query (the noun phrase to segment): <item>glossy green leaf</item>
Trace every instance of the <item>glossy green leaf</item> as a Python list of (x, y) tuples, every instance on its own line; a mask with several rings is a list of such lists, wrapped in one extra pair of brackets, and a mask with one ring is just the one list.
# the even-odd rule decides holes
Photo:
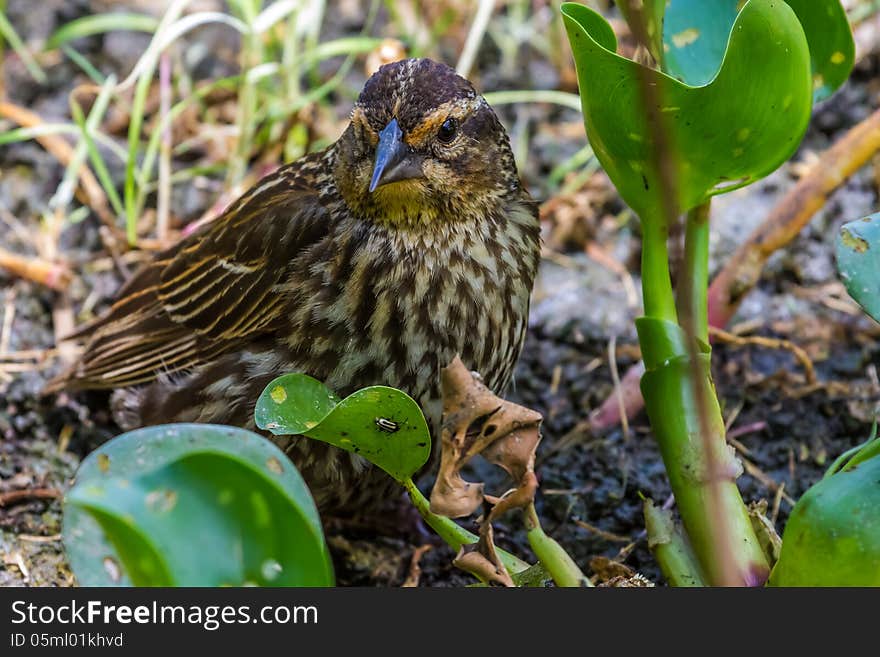
[(259, 428), (270, 431), (276, 435), (294, 435), (305, 434), (322, 421), (339, 402), (339, 398), (320, 381), (301, 373), (291, 373), (277, 378), (265, 389), (258, 400), (255, 410), (255, 422)]
[(780, 557), (771, 575), (770, 584), (777, 586), (880, 586), (880, 472), (880, 455), (876, 455), (825, 478), (809, 489), (797, 502), (785, 526)]
[(300, 374), (282, 375), (270, 383), (258, 399), (255, 412), (257, 426), (278, 435), (305, 435), (361, 456), (382, 469), (398, 481), (403, 482), (419, 470), (429, 459), (431, 448), (430, 435), (423, 414), (415, 401), (399, 390), (390, 387), (378, 386), (361, 389), (336, 404), (334, 395), (320, 382)]
[(823, 100), (829, 96), (846, 81), (852, 70), (855, 60), (855, 45), (851, 28), (844, 9), (839, 0), (786, 0), (800, 20), (809, 44), (813, 74), (814, 98), (816, 102)]
[(183, 424), (151, 427), (123, 434), (92, 453), (80, 466), (74, 487), (65, 495), (63, 538), (68, 557), (81, 586), (141, 585), (146, 586), (238, 586), (249, 584), (272, 586), (324, 586), (333, 584), (332, 568), (318, 515), (309, 491), (293, 464), (277, 447), (254, 433), (234, 428), (211, 425)]
[(837, 242), (837, 262), (840, 275), (849, 293), (875, 320), (880, 321), (880, 212), (862, 219), (850, 222), (841, 227)]
[(696, 86), (708, 84), (715, 76), (721, 65), (738, 11), (738, 0), (672, 0), (667, 7), (664, 19), (663, 42), (664, 56), (663, 65), (664, 71), (686, 83)]
[[(730, 33), (736, 19), (742, 0), (671, 0), (666, 8), (663, 35), (663, 68), (665, 72), (691, 85), (706, 85), (714, 78), (722, 62)], [(786, 0), (798, 18), (805, 33), (810, 53), (815, 101), (820, 101), (832, 94), (848, 77), (853, 65), (855, 52), (852, 34), (845, 11), (839, 0)], [(664, 4), (663, 0), (655, 0), (656, 4)]]
[[(577, 66), (585, 124), (593, 149), (625, 201), (645, 220), (656, 217), (665, 205), (662, 190), (663, 168), (671, 164), (675, 188), (674, 203), (678, 212), (689, 210), (715, 194), (741, 187), (770, 173), (793, 153), (809, 122), (812, 93), (809, 50), (798, 18), (786, 3), (770, 0), (750, 0), (737, 16), (719, 72), (706, 86), (691, 86), (661, 72), (648, 69), (616, 54), (615, 35), (603, 17), (587, 7), (576, 3), (564, 3), (562, 11)], [(652, 137), (659, 129), (668, 136), (671, 162), (657, 162)], [(646, 112), (641, 90), (650, 88), (661, 104)], [(653, 130), (649, 121), (661, 122)]]

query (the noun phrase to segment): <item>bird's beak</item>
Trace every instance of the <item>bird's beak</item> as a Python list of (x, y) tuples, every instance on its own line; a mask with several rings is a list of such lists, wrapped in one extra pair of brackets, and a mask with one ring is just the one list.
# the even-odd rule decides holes
[(373, 192), (378, 187), (393, 182), (416, 178), (423, 177), (422, 160), (403, 140), (403, 134), (396, 119), (392, 119), (380, 133), (369, 191)]

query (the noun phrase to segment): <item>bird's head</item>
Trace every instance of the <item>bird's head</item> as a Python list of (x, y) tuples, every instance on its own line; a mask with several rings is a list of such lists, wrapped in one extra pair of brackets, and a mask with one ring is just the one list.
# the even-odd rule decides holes
[(399, 225), (430, 222), (436, 220), (453, 221), (485, 213), (506, 196), (519, 191), (519, 181), (507, 134), (490, 107), (469, 82), (446, 65), (427, 59), (408, 59), (382, 66), (366, 83), (352, 112), (350, 125), (336, 145), (336, 184), (350, 208), (357, 214), (376, 221)]

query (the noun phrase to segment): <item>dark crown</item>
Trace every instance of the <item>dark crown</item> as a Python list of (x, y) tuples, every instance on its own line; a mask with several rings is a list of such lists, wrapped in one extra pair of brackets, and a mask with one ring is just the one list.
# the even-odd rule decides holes
[(357, 101), (357, 106), (363, 108), (371, 127), (378, 132), (393, 118), (397, 118), (404, 132), (415, 127), (419, 121), (433, 110), (447, 102), (475, 98), (477, 94), (470, 82), (458, 75), (452, 67), (429, 59), (407, 59), (384, 65), (367, 81)]

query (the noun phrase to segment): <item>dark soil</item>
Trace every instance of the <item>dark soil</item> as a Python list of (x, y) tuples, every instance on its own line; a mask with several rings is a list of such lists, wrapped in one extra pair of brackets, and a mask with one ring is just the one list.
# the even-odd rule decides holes
[[(732, 427), (746, 451), (742, 453), (762, 475), (743, 474), (739, 482), (745, 501), (766, 499), (773, 505), (776, 484), (795, 499), (820, 477), (836, 456), (868, 437), (871, 413), (880, 399), (876, 378), (880, 355), (880, 326), (839, 303), (832, 244), (839, 224), (874, 211), (878, 205), (876, 181), (867, 169), (846, 183), (791, 246), (773, 257), (758, 288), (748, 296), (733, 324), (754, 322), (752, 333), (787, 339), (805, 348), (814, 360), (820, 385), (807, 392), (801, 368), (791, 352), (756, 346), (716, 345), (712, 366), (726, 418), (735, 416)], [(509, 398), (541, 412), (545, 418), (537, 471), (541, 482), (539, 513), (545, 527), (585, 569), (595, 556), (617, 557), (658, 584), (663, 581), (644, 541), (641, 494), (663, 503), (671, 495), (659, 455), (643, 414), (630, 427), (595, 436), (579, 429), (589, 412), (614, 391), (608, 357), (609, 338), (617, 336), (616, 361), (621, 374), (638, 359), (632, 320), (639, 311), (629, 307), (619, 278), (572, 246), (566, 260), (545, 261), (536, 287), (530, 331)], [(103, 395), (40, 397), (41, 385), (60, 367), (56, 359), (34, 362), (32, 370), (0, 374), (0, 497), (13, 490), (64, 491), (81, 458), (116, 433)], [(0, 586), (74, 584), (60, 545), (60, 500), (32, 497), (0, 505)], [(35, 142), (0, 148), (0, 211), (36, 231), (41, 212), (63, 176), (63, 168)], [(330, 537), (340, 584), (400, 586), (409, 571), (411, 551), (424, 540), (352, 530)], [(102, 246), (95, 216), (64, 230), (60, 250), (78, 274), (68, 294), (76, 310), (93, 294), (99, 309), (110, 300), (121, 279)], [(585, 143), (554, 137), (553, 124), (579, 120), (573, 112), (536, 106), (500, 112), (517, 141), (529, 125), (530, 148), (523, 174), (537, 197), (548, 195), (541, 182), (554, 165)], [(877, 106), (877, 57), (863, 61), (846, 87), (818, 109), (798, 159), (823, 149)], [(0, 272), (0, 310), (14, 306), (9, 352), (54, 348), (52, 309), (59, 303), (58, 294)], [(759, 184), (718, 201), (713, 218), (717, 230), (712, 261), (719, 264), (793, 183), (790, 165)], [(51, 66), (49, 86), (35, 87), (15, 57), (7, 57), (2, 69), (9, 98), (51, 119), (67, 114), (67, 95), (79, 73), (67, 62)], [(636, 222), (619, 222), (610, 233), (600, 221), (622, 210), (614, 199), (594, 218), (586, 218), (584, 229), (627, 266), (637, 261), (638, 245)], [(488, 46), (480, 56), (481, 89), (554, 86), (546, 77), (553, 67), (532, 52), (527, 79), (508, 78), (494, 66), (500, 55)], [(28, 3), (9, 0), (9, 16), (24, 35), (48, 30), (88, 11), (87, 1), (43, 3), (39, 26), (26, 20)], [(463, 585), (473, 580), (451, 567), (452, 552), (439, 545), (421, 557), (421, 585)], [(145, 43), (122, 44), (96, 37), (86, 50), (96, 62), (124, 76)], [(495, 534), (499, 545), (531, 558), (519, 521), (502, 522)], [(0, 221), (0, 245), (9, 250), (29, 254), (33, 247), (5, 221)], [(208, 192), (192, 190), (191, 197), (178, 200), (195, 217), (214, 200)], [(783, 498), (775, 524), (781, 532), (791, 507)], [(475, 470), (496, 487), (503, 481), (486, 466)], [(356, 33), (360, 25), (334, 27)], [(341, 113), (351, 101), (339, 98)]]

